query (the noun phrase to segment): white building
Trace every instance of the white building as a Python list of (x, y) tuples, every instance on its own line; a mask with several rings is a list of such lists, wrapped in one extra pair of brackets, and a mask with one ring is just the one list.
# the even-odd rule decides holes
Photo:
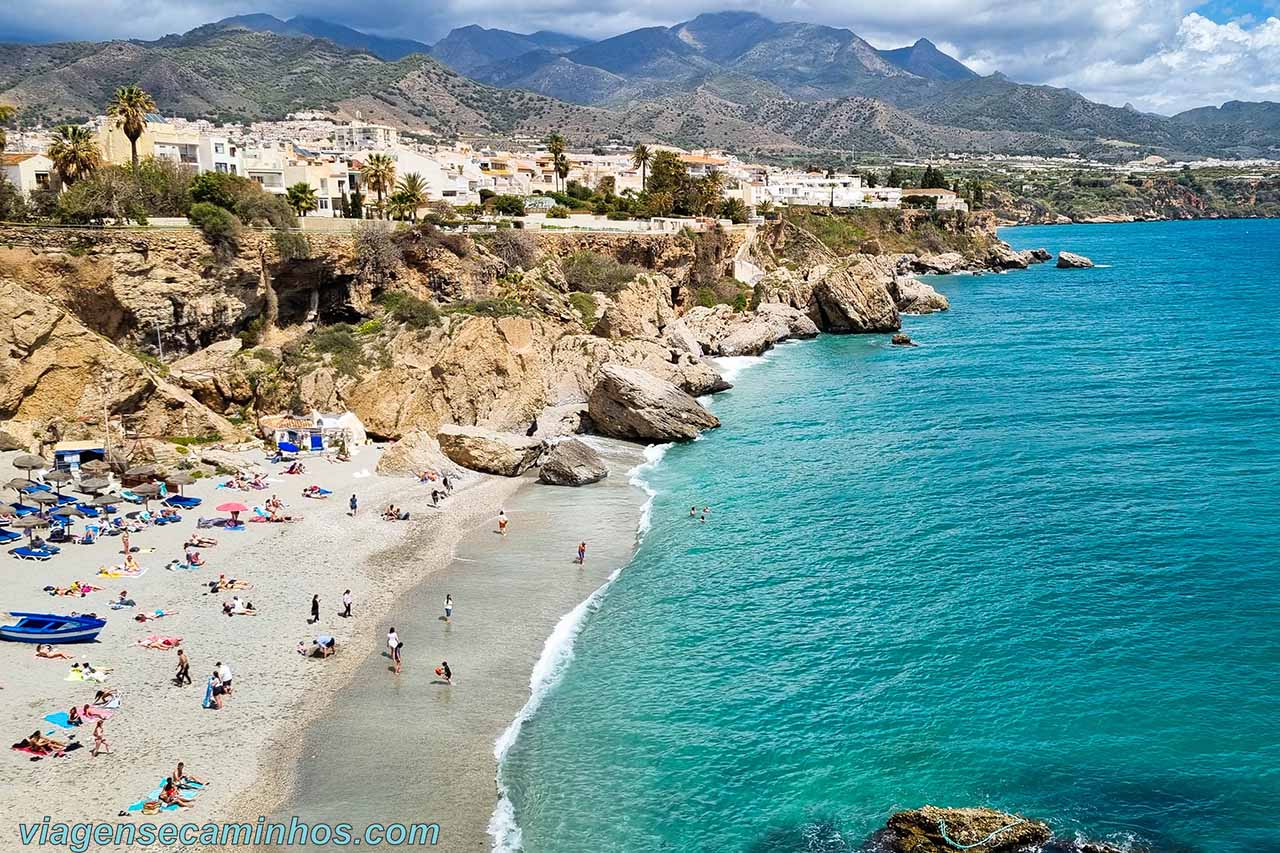
[(23, 194), (28, 196), (34, 191), (51, 187), (52, 176), (54, 172), (52, 161), (46, 155), (35, 153), (5, 153), (0, 156), (0, 171), (9, 182)]
[(345, 125), (335, 126), (332, 133), (334, 145), (342, 150), (351, 151), (366, 149), (384, 150), (399, 145), (399, 131), (393, 127), (385, 125), (366, 123), (357, 120)]
[(857, 207), (864, 205), (864, 192), (860, 175), (844, 175), (828, 176), (812, 173), (788, 173), (770, 173), (768, 186), (756, 187), (756, 195), (759, 200), (767, 199), (776, 204), (807, 206)]
[(199, 171), (204, 172), (210, 171), (238, 175), (243, 173), (243, 165), (239, 145), (228, 137), (201, 134), (199, 138), (197, 158)]

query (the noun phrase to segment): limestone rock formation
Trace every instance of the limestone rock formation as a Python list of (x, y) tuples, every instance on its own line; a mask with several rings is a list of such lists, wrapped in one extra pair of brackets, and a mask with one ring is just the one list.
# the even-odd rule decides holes
[(912, 259), (911, 263), (912, 271), (928, 274), (952, 274), (965, 269), (968, 263), (964, 256), (958, 252), (946, 252), (938, 254), (927, 255)]
[(683, 318), (677, 318), (668, 323), (664, 331), (663, 340), (675, 350), (693, 355), (700, 358), (704, 353), (698, 340), (685, 322)]
[(759, 310), (754, 312), (738, 312), (726, 305), (718, 305), (712, 308), (698, 307), (688, 310), (682, 321), (696, 339), (702, 352), (714, 356), (757, 355), (769, 349), (778, 342), (795, 337), (807, 338), (819, 334), (816, 325), (799, 309), (779, 303), (767, 303), (759, 306)]
[(578, 403), (571, 403), (547, 407), (534, 419), (537, 426), (534, 437), (545, 440), (590, 432), (591, 422), (586, 401)]
[(555, 444), (542, 462), (539, 472), (539, 481), (545, 484), (567, 486), (579, 486), (597, 482), (608, 475), (608, 469), (602, 457), (585, 443), (577, 439), (569, 439)]
[(11, 431), (22, 436), (50, 424), (63, 424), (57, 429), (62, 438), (77, 438), (93, 424), (100, 435), (102, 413), (130, 415), (129, 428), (141, 436), (206, 435), (216, 433), (229, 440), (245, 437), (243, 431), (204, 406), (183, 389), (152, 372), (137, 359), (89, 329), (75, 317), (34, 292), (10, 280), (0, 279), (0, 314), (10, 319), (0, 330), (0, 422), (14, 422)]
[(1043, 248), (1034, 248), (1036, 249), (1025, 250), (1019, 253), (1029, 264), (1037, 264), (1046, 262), (1053, 258), (1052, 254)]
[(986, 265), (992, 269), (1000, 271), (1014, 269), (1026, 269), (1029, 261), (1005, 243), (997, 242), (991, 246), (985, 259)]
[(436, 437), (442, 451), (449, 459), (469, 469), (505, 476), (518, 476), (537, 462), (543, 450), (543, 443), (540, 439), (473, 426), (442, 425)]
[(658, 338), (661, 330), (674, 316), (671, 297), (675, 284), (670, 278), (661, 274), (643, 273), (610, 297), (597, 298), (605, 305), (592, 331), (595, 335), (610, 338)]
[(812, 299), (817, 315), (816, 323), (822, 330), (835, 333), (853, 333), (894, 331), (900, 327), (900, 316), (889, 290), (894, 278), (892, 262), (882, 258), (867, 256), (855, 256), (848, 261), (831, 266), (823, 264), (812, 268), (807, 279), (813, 284)]
[(894, 814), (877, 838), (883, 849), (895, 853), (955, 853), (957, 847), (948, 842), (948, 838), (960, 845), (972, 845), (987, 839), (980, 849), (985, 853), (1020, 853), (1037, 848), (1053, 837), (1049, 827), (1041, 822), (987, 808), (940, 808), (927, 805), (921, 808)]
[(596, 429), (606, 435), (624, 439), (657, 442), (692, 440), (703, 429), (718, 427), (720, 421), (690, 396), (672, 384), (645, 371), (616, 364), (605, 364), (601, 370), (601, 378), (589, 399), (589, 412)]
[(890, 291), (900, 312), (907, 314), (925, 314), (949, 310), (949, 300), (930, 285), (912, 276), (896, 276)]
[(203, 404), (222, 412), (229, 403), (242, 404), (250, 402), (254, 399), (254, 391), (241, 359), (237, 357), (241, 350), (241, 340), (233, 337), (216, 343), (169, 364), (170, 378), (189, 391)]
[(905, 333), (895, 333), (891, 339), (891, 344), (895, 346), (913, 347), (918, 345)]
[(457, 480), (464, 476), (464, 470), (444, 453), (434, 435), (425, 430), (417, 430), (409, 433), (394, 443), (383, 452), (377, 464), (377, 473), (382, 474), (418, 476), (425, 471), (433, 471)]
[(1094, 262), (1087, 257), (1073, 253), (1064, 251), (1059, 253), (1056, 265), (1058, 268), (1075, 269), (1090, 268), (1094, 266)]

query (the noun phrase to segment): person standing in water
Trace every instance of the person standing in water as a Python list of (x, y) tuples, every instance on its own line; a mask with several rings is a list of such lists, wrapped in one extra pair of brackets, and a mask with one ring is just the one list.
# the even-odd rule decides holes
[(320, 606), (318, 594), (314, 595), (311, 604), (311, 617), (308, 622), (308, 624), (313, 624), (318, 623), (320, 616)]
[(580, 565), (585, 564), (586, 548), (585, 540), (579, 543), (577, 550), (577, 557), (576, 562)]
[(454, 606), (453, 600), (451, 594), (446, 594), (444, 606), (445, 620), (446, 622), (450, 622)]
[(695, 518), (697, 515), (697, 508), (695, 504), (693, 507), (692, 505), (689, 514), (690, 518)]
[(401, 671), (401, 651), (403, 644), (399, 639), (394, 627), (391, 627), (388, 632), (387, 639), (387, 645), (390, 650), (390, 655), (394, 663), (394, 670), (398, 675)]
[(506, 536), (508, 524), (508, 519), (503, 510), (500, 510), (498, 516), (498, 531), (501, 535)]

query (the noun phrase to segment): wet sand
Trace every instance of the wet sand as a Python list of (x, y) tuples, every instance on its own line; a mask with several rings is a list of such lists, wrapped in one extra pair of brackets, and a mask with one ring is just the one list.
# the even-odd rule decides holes
[[(453, 561), (405, 593), (388, 614), (350, 680), (295, 744), (297, 763), (258, 792), (288, 791), (287, 799), (270, 813), (273, 820), (346, 821), (360, 831), (370, 822), (439, 823), (439, 850), (486, 851), (492, 846), (487, 830), (496, 801), (494, 744), (529, 698), (530, 674), (558, 620), (598, 589), (611, 573), (631, 559), (645, 493), (628, 482), (627, 472), (644, 459), (635, 445), (599, 441), (612, 471), (604, 482), (575, 489), (528, 484), (507, 502), (508, 536), (499, 536), (492, 518), (460, 541)], [(393, 624), (405, 646), (403, 672), (396, 676), (385, 650), (385, 630)], [(413, 536), (381, 559), (409, 559), (419, 543)], [(447, 659), (454, 673), (454, 685), (443, 684), (433, 670)], [(451, 623), (443, 620), (444, 595), (452, 593), (456, 606)], [(574, 562), (580, 540), (588, 544), (586, 565)]]

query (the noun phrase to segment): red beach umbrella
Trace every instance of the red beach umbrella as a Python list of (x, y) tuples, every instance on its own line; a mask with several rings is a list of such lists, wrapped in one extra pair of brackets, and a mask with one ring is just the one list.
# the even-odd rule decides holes
[(238, 514), (241, 512), (247, 512), (248, 508), (244, 504), (236, 502), (227, 502), (216, 507), (216, 511), (229, 513), (233, 522), (238, 520)]

